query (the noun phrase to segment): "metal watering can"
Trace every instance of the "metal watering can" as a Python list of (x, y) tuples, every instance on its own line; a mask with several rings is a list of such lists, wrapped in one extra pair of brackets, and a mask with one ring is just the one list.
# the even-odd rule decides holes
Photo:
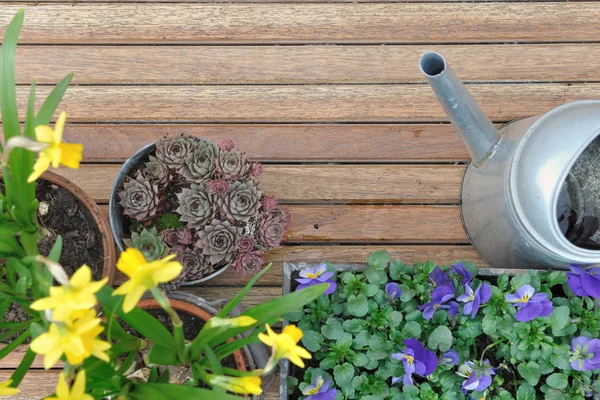
[(466, 232), (475, 248), (490, 265), (500, 268), (565, 268), (570, 264), (600, 264), (600, 101), (591, 100), (579, 101), (560, 106), (543, 115), (516, 120), (497, 129), (483, 112), (440, 54), (430, 52), (423, 55), (420, 61), (420, 67), (444, 109), (469, 151), (472, 161), (466, 171), (461, 188), (461, 215)]

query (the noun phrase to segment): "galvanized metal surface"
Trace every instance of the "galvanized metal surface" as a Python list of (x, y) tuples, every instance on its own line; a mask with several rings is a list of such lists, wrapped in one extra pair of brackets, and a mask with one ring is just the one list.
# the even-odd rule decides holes
[[(156, 148), (155, 145), (156, 141), (145, 146), (138, 151), (123, 164), (116, 177), (112, 187), (109, 199), (109, 220), (112, 233), (115, 242), (122, 253), (126, 248), (123, 239), (126, 235), (124, 229), (124, 218), (119, 207), (117, 194), (121, 187), (122, 182), (126, 176), (130, 176), (139, 166), (143, 160), (147, 157), (149, 153), (154, 153)], [(228, 264), (209, 275), (193, 281), (183, 282), (181, 286), (194, 286), (214, 278), (222, 273), (231, 266)]]
[[(461, 213), (465, 229), (475, 248), (488, 263), (499, 268), (565, 268), (570, 264), (600, 264), (600, 251), (572, 243), (565, 235), (565, 225), (559, 225), (558, 216), (571, 210), (571, 197), (582, 197), (565, 192), (565, 182), (578, 158), (600, 134), (600, 101), (586, 100), (566, 104), (540, 116), (519, 120), (502, 127), (499, 132), (499, 140), (494, 148), (494, 140), (488, 120), (439, 54), (427, 52), (421, 60), (421, 68), (473, 157), (473, 162), (467, 169), (461, 189)], [(593, 223), (599, 222), (600, 204), (590, 208), (595, 215), (587, 216)], [(600, 236), (598, 226), (595, 231), (583, 233), (583, 240), (592, 235)], [(592, 196), (589, 187), (583, 195)], [(600, 189), (600, 182), (590, 187)], [(596, 157), (591, 159), (600, 164)], [(581, 191), (585, 185), (579, 185)]]

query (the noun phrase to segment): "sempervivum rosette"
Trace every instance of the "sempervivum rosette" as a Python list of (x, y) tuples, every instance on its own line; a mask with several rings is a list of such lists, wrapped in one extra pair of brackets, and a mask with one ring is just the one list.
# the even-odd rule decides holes
[(198, 232), (198, 240), (195, 244), (207, 258), (211, 264), (215, 265), (224, 261), (229, 262), (233, 258), (236, 248), (238, 237), (242, 235), (243, 229), (237, 227), (226, 221), (220, 221), (215, 219), (201, 231)]
[(264, 195), (256, 179), (264, 172), (261, 163), (250, 162), (245, 154), (237, 149), (231, 139), (224, 140), (217, 145), (209, 141), (183, 135), (160, 140), (156, 144), (156, 150), (140, 162), (138, 170), (133, 173), (136, 179), (128, 178), (120, 193), (122, 210), (129, 218), (131, 234), (126, 240), (131, 244), (135, 241), (150, 258), (164, 252), (175, 254), (184, 267), (184, 273), (163, 288), (171, 290), (183, 282), (197, 281), (215, 275), (230, 266), (239, 273), (256, 273), (264, 264), (262, 251), (279, 246), (289, 222), (289, 213), (279, 206), (274, 195)]
[(189, 228), (201, 229), (207, 222), (211, 221), (214, 213), (214, 205), (215, 199), (213, 195), (208, 193), (204, 185), (191, 184), (190, 188), (183, 188), (181, 193), (176, 194), (179, 203), (179, 207), (175, 211), (181, 215), (181, 221), (186, 223)]
[(159, 206), (158, 186), (150, 182), (142, 173), (138, 172), (134, 179), (125, 179), (122, 190), (117, 194), (120, 199), (119, 203), (123, 208), (123, 214), (139, 221), (146, 220), (155, 216)]
[(261, 206), (260, 198), (262, 193), (256, 187), (254, 181), (250, 180), (244, 182), (236, 181), (231, 184), (229, 192), (223, 196), (218, 198), (218, 204), (225, 217), (230, 221), (236, 221), (247, 222), (251, 219), (256, 217)]
[(156, 142), (156, 157), (168, 167), (174, 169), (178, 169), (183, 166), (187, 157), (189, 152), (194, 148), (195, 140), (192, 138), (184, 136), (175, 136), (177, 137), (163, 139)]

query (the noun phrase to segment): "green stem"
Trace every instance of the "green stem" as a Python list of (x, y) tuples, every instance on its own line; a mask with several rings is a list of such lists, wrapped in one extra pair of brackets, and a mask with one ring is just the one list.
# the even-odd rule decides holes
[(185, 341), (183, 329), (183, 324), (179, 316), (173, 308), (172, 308), (168, 299), (165, 295), (157, 286), (150, 289), (151, 293), (156, 300), (163, 309), (167, 312), (171, 319), (173, 328), (173, 335), (175, 340), (179, 361), (184, 362), (185, 360), (184, 355)]
[(507, 340), (508, 339), (499, 339), (498, 341), (494, 342), (486, 347), (483, 351), (480, 358), (480, 364), (482, 364), (484, 359), (485, 353), (492, 348), (501, 343)]

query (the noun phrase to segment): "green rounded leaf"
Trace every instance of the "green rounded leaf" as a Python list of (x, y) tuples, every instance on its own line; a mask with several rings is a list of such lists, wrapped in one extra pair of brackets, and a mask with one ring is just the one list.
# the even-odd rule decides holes
[(384, 270), (389, 262), (389, 255), (386, 251), (380, 250), (381, 251), (376, 251), (371, 254), (368, 258), (367, 262), (369, 266), (373, 267), (378, 270)]
[(452, 347), (453, 341), (453, 337), (450, 329), (445, 326), (438, 326), (430, 335), (428, 339), (428, 347), (433, 350), (438, 349), (442, 352), (447, 352)]
[(553, 373), (546, 379), (546, 383), (551, 387), (555, 389), (565, 389), (568, 385), (568, 377), (566, 374), (560, 373)]

